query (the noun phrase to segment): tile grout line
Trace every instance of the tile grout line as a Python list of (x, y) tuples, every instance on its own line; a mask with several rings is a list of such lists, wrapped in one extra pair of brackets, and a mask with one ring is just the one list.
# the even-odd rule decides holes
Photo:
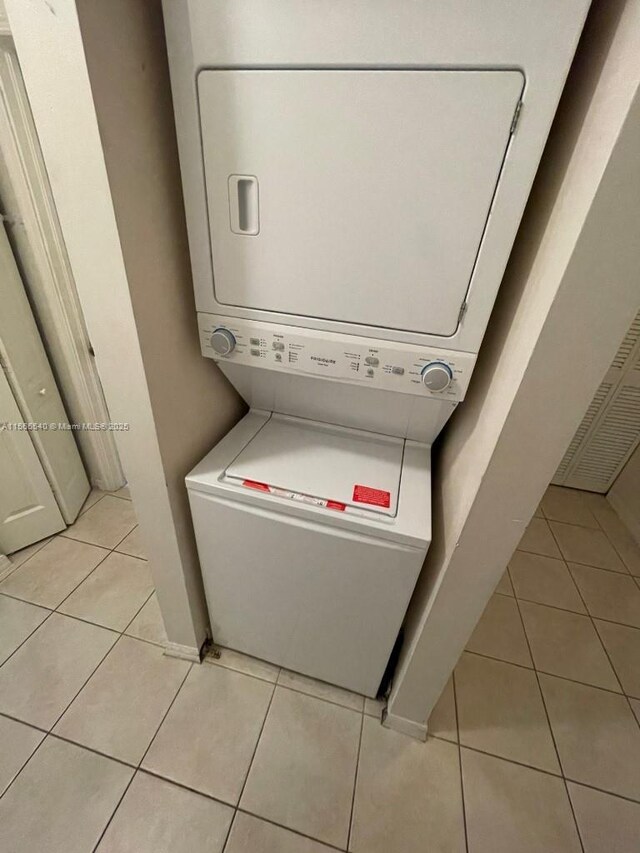
[[(623, 686), (618, 672), (602, 638), (595, 622), (595, 618), (592, 614), (582, 593), (567, 563), (567, 569), (577, 589), (581, 600), (586, 609), (588, 618), (589, 618), (593, 629), (600, 643), (600, 645), (608, 661), (620, 688), (621, 693), (627, 698), (627, 702), (630, 706), (626, 692)], [(627, 627), (634, 627), (616, 622), (611, 624), (618, 624)], [(635, 715), (630, 707), (630, 708), (635, 719)], [(608, 622), (610, 620), (601, 620)], [(640, 722), (637, 723), (640, 727)]]
[(573, 818), (576, 831), (582, 852), (584, 853), (584, 847), (578, 824), (577, 819), (569, 793), (567, 781), (564, 774), (564, 769), (554, 731), (551, 722), (544, 694), (541, 685), (538, 671), (535, 667), (535, 661), (518, 599), (516, 598), (516, 604), (525, 638), (531, 659), (534, 665), (533, 673), (534, 672), (548, 727), (560, 769), (566, 795)]
[(457, 740), (458, 757), (460, 780), (462, 808), (463, 825), (465, 841), (465, 850), (469, 853), (468, 825), (467, 824), (465, 791), (462, 758), (462, 750), (460, 738), (457, 693), (455, 673), (455, 668), (451, 675), (452, 681), (454, 704), (454, 711)]
[(221, 849), (221, 853), (225, 853), (228, 844), (231, 836), (232, 831), (237, 819), (238, 811), (237, 806), (233, 811), (233, 812), (225, 838)]
[[(571, 678), (552, 672), (536, 668), (535, 665), (529, 666), (489, 655), (467, 649), (464, 652), (484, 659), (506, 664), (520, 668), (530, 672), (535, 671), (543, 675), (549, 676), (561, 680), (609, 693), (616, 696), (627, 696), (622, 687), (619, 691)], [(578, 616), (584, 614), (574, 614)], [(632, 696), (629, 698), (638, 698)]]
[(56, 719), (48, 731), (52, 733), (54, 728), (60, 721), (64, 715), (86, 686), (101, 665), (106, 659), (110, 653), (120, 640), (123, 634), (119, 633), (116, 639), (101, 658), (77, 691)]
[[(33, 543), (41, 545), (28, 557), (21, 563), (15, 566), (2, 577), (0, 581), (0, 585), (2, 583), (10, 577), (19, 569), (25, 565), (51, 541), (59, 534), (54, 534), (39, 541), (41, 543)], [(11, 562), (10, 556), (6, 555), (10, 562)], [(24, 546), (28, 548), (32, 546)]]
[[(565, 566), (572, 580), (584, 607), (593, 628), (616, 679), (623, 695), (626, 695), (622, 684), (612, 660), (611, 659), (604, 643), (598, 631), (593, 617), (580, 588), (572, 573), (567, 561), (565, 559)], [(560, 544), (552, 528), (551, 533), (559, 549)]]
[(124, 635), (126, 632), (155, 593), (155, 585), (151, 592), (137, 611), (125, 627), (122, 632)]
[(351, 847), (354, 811), (359, 771), (360, 759), (364, 725), (365, 719), (364, 708), (364, 704), (361, 718), (357, 752), (352, 794), (351, 799), (351, 804), (348, 829), (347, 833), (346, 850), (349, 851)]
[(0, 670), (25, 644), (51, 617), (55, 611), (49, 611), (47, 615), (40, 624), (36, 626), (30, 633), (8, 656), (0, 665)]
[[(15, 783), (26, 767), (33, 758), (38, 752), (47, 739), (48, 733), (45, 732), (43, 737), (32, 753), (25, 761), (1, 794), (0, 795), (0, 800), (3, 798)], [(39, 729), (37, 730), (41, 731), (43, 730)]]
[[(348, 705), (345, 705), (333, 700), (300, 690), (297, 688), (275, 681), (276, 686), (304, 696), (310, 697), (329, 704), (357, 713), (364, 714), (364, 701), (362, 710), (356, 709)], [(259, 676), (252, 675), (249, 673), (242, 673), (261, 680), (266, 681), (266, 679), (260, 679)], [(353, 694), (358, 696), (361, 694)], [(222, 664), (216, 664), (220, 666)]]
[(100, 833), (98, 838), (92, 850), (92, 853), (96, 853), (96, 852), (104, 837), (113, 819), (136, 776), (138, 771), (135, 768), (130, 778), (104, 827)]
[(140, 760), (136, 766), (136, 769), (141, 770), (144, 761), (167, 717), (182, 690), (187, 679), (193, 668), (194, 663), (190, 663), (181, 682), (178, 687), (174, 696), (168, 706)]
[(156, 730), (142, 756), (139, 762), (133, 768), (133, 772), (129, 781), (105, 825), (91, 853), (95, 853), (113, 820), (124, 798), (135, 778), (141, 771), (141, 765), (145, 758), (166, 718), (183, 686), (194, 664), (190, 664), (183, 678), (178, 687), (174, 696), (166, 710)]
[(237, 801), (235, 805), (236, 810), (239, 808), (249, 777), (258, 749), (264, 730), (272, 705), (278, 685), (276, 681), (273, 685), (273, 687), (269, 701), (252, 754), (243, 781)]
[[(609, 655), (609, 653), (601, 636), (597, 626), (594, 620), (592, 620), (594, 628), (603, 647), (612, 668), (622, 688), (622, 682), (612, 661)], [(640, 729), (640, 721), (634, 711), (630, 699), (635, 697), (630, 697), (623, 688), (623, 693), (630, 711), (638, 726)]]
[(327, 841), (323, 841), (313, 836), (308, 835), (300, 831), (279, 823), (271, 819), (259, 815), (244, 808), (237, 806), (236, 813), (244, 814), (287, 831), (297, 836), (325, 846), (332, 850), (338, 851), (338, 853), (346, 853), (345, 848), (338, 847), (332, 843)]

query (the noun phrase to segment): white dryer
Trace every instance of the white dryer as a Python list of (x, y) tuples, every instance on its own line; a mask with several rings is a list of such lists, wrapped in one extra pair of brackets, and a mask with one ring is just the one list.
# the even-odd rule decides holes
[(186, 478), (215, 641), (372, 696), (376, 692), (430, 541), (429, 448), (464, 395), (588, 7), (588, 0), (515, 4), (508, 0), (482, 0), (413, 2), (349, 0), (164, 0), (164, 12), (202, 353), (216, 362), (252, 408), (249, 414)]

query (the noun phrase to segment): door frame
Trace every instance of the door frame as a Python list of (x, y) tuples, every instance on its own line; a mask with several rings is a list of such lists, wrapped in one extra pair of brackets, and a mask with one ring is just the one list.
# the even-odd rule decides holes
[[(13, 198), (3, 200), (7, 233), (15, 249), (19, 248), (23, 277), (37, 320), (46, 340), (47, 351), (70, 418), (77, 423), (108, 423), (110, 419), (59, 222), (7, 19), (0, 8), (0, 157), (3, 161)], [(110, 491), (120, 488), (125, 481), (113, 434), (105, 430), (76, 431), (76, 439), (92, 485), (97, 488)]]

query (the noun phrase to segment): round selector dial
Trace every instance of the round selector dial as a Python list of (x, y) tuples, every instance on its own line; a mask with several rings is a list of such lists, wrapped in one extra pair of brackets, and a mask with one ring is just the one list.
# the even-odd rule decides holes
[(220, 355), (228, 355), (236, 348), (236, 340), (233, 334), (228, 329), (221, 327), (215, 329), (210, 338), (210, 344), (214, 351)]
[(447, 365), (441, 362), (432, 362), (424, 367), (421, 372), (422, 381), (426, 388), (434, 392), (438, 392), (446, 390), (452, 382), (452, 371)]

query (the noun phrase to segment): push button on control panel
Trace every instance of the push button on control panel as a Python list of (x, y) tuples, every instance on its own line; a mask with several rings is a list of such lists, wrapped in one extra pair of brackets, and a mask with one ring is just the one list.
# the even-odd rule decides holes
[(405, 371), (403, 367), (395, 366), (393, 366), (391, 370), (392, 374), (401, 376), (404, 375)]
[(272, 346), (273, 350), (280, 351), (284, 351), (285, 347), (284, 343), (276, 341), (272, 343)]
[(365, 358), (365, 363), (370, 366), (375, 367), (379, 366), (379, 360), (377, 357), (369, 356)]

